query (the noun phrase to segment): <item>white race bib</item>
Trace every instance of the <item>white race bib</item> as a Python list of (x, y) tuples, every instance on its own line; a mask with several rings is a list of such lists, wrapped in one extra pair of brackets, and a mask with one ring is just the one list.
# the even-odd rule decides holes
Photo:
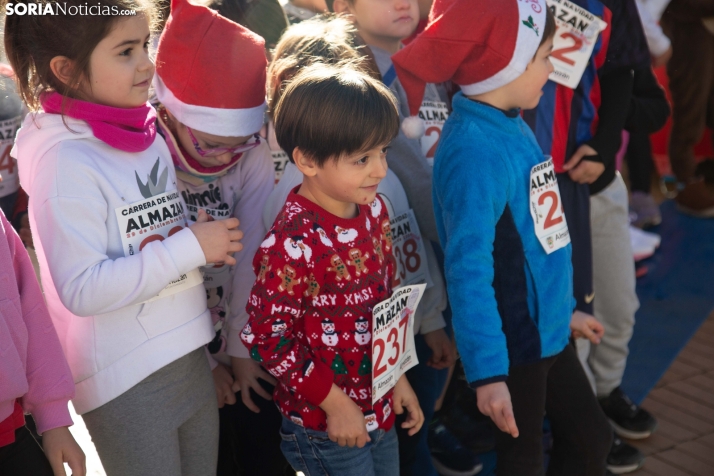
[[(183, 202), (178, 191), (167, 192), (124, 206), (115, 209), (121, 235), (125, 256), (129, 256), (139, 253), (149, 243), (155, 241), (161, 241), (183, 229), (187, 224), (186, 215)], [(155, 297), (145, 302), (148, 302), (171, 295), (202, 283), (203, 279), (200, 270), (196, 268), (170, 283)]]
[(550, 56), (551, 61), (554, 67), (554, 72), (548, 77), (553, 81), (572, 89), (577, 87), (588, 64), (600, 32), (607, 28), (607, 23), (579, 6), (567, 0), (546, 0), (547, 5), (553, 12), (556, 19), (556, 31), (553, 44), (553, 50)]
[(444, 124), (449, 115), (447, 104), (443, 102), (433, 101), (424, 101), (419, 111), (419, 117), (424, 121), (426, 128), (424, 135), (420, 141), (422, 150), (430, 165), (433, 166), (433, 162), (436, 151)]
[(393, 245), (392, 255), (395, 261), (395, 273), (392, 283), (393, 287), (425, 283), (428, 289), (434, 284), (429, 273), (426, 253), (422, 237), (413, 211), (409, 209), (408, 211), (390, 220)]
[(534, 224), (535, 233), (547, 255), (570, 244), (570, 238), (553, 163), (550, 157), (545, 161), (533, 167), (530, 176), (530, 209)]
[(16, 134), (22, 123), (22, 116), (18, 116), (14, 118), (0, 121), (0, 177), (2, 177), (2, 181), (0, 181), (0, 197), (4, 197), (16, 192), (19, 188), (19, 177), (17, 164), (14, 158), (10, 156), (10, 152), (14, 144)]
[(275, 184), (277, 184), (281, 178), (289, 161), (287, 154), (282, 150), (271, 150), (271, 154), (274, 168), (275, 176)]
[(418, 363), (415, 347), (413, 330), (414, 324), (414, 314), (423, 294), (426, 286), (422, 285), (407, 286), (395, 289), (390, 298), (379, 303), (373, 308), (372, 371), (372, 404), (376, 402), (395, 386), (400, 377), (408, 370)]

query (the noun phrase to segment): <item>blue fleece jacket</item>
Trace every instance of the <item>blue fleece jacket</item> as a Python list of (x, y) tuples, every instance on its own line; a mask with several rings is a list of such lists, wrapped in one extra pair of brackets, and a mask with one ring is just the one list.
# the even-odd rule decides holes
[(453, 325), (466, 376), (472, 387), (506, 380), (510, 367), (538, 361), (561, 352), (568, 343), (570, 318), (574, 307), (570, 245), (547, 255), (536, 236), (530, 210), (530, 173), (533, 166), (546, 161), (531, 130), (516, 112), (510, 113), (473, 101), (458, 93), (453, 100), (453, 112), (446, 122), (435, 158), (433, 196), (438, 230), (445, 253), (445, 264), (448, 293), (453, 313)]

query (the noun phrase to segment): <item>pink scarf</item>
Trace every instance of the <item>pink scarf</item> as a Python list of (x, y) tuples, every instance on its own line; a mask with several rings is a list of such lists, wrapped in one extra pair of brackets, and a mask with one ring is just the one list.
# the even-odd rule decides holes
[(57, 92), (42, 95), (41, 101), (43, 109), (48, 113), (59, 114), (63, 113), (72, 118), (87, 122), (96, 138), (117, 149), (128, 152), (140, 152), (146, 150), (154, 142), (156, 135), (156, 113), (154, 109), (148, 102), (142, 106), (133, 108), (117, 108), (68, 98), (63, 112), (62, 103), (65, 98)]

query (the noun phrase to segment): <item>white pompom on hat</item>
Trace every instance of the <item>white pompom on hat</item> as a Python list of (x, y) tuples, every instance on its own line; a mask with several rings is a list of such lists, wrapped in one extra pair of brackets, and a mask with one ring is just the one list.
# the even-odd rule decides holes
[(171, 0), (171, 13), (160, 39), (157, 52), (154, 85), (158, 99), (180, 122), (195, 130), (226, 137), (242, 137), (257, 133), (264, 124), (266, 71), (267, 65), (263, 39), (244, 27), (221, 16), (216, 12), (204, 6), (191, 4), (188, 0)]
[(494, 90), (511, 82), (522, 74), (536, 53), (541, 41), (541, 34), (546, 22), (546, 0), (435, 0), (429, 18), (429, 23), (423, 32), (392, 57), (396, 72), (406, 92), (411, 116), (402, 121), (402, 129), (409, 138), (420, 138), (424, 132), (424, 124), (418, 116), (427, 83), (439, 83), (451, 80), (458, 85), (465, 95), (478, 95)]

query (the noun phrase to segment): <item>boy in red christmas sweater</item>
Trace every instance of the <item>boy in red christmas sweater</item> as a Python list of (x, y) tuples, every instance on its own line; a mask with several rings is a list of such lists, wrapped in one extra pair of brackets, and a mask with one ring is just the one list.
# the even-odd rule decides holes
[(416, 397), (405, 376), (401, 376), (394, 389), (372, 405), (372, 339), (372, 308), (391, 295), (392, 239), (386, 206), (376, 194), (378, 183), (387, 175), (386, 148), (398, 132), (399, 122), (395, 98), (382, 83), (352, 69), (318, 65), (307, 69), (290, 82), (275, 110), (276, 139), (304, 176), (303, 184), (293, 190), (254, 259), (254, 269), (257, 276), (247, 307), (250, 318), (241, 336), (254, 358), (279, 380), (274, 397), (285, 418), (282, 427), (282, 451), (295, 470), (306, 474), (373, 475), (399, 475), (397, 436), (393, 428), (394, 415), (409, 411), (403, 427), (416, 434), (424, 420)]

